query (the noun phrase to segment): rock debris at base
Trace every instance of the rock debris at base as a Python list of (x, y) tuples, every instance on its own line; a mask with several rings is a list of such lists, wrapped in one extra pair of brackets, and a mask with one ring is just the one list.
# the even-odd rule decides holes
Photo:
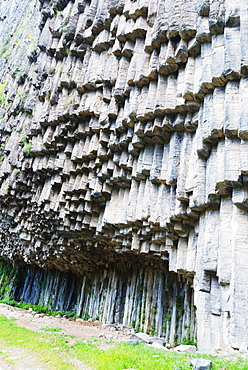
[(209, 360), (204, 359), (200, 358), (196, 358), (198, 359), (193, 359), (190, 363), (193, 369), (191, 370), (210, 370), (212, 367), (212, 362)]

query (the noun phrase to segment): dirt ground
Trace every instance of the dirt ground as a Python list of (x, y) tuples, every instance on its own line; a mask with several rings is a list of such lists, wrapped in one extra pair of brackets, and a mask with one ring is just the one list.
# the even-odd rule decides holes
[[(76, 340), (81, 339), (100, 339), (103, 343), (106, 339), (120, 341), (127, 340), (128, 336), (114, 330), (109, 330), (102, 327), (102, 323), (98, 322), (90, 322), (79, 319), (67, 319), (63, 317), (59, 317), (48, 316), (29, 310), (29, 311), (14, 307), (9, 306), (5, 304), (0, 304), (0, 315), (6, 316), (8, 318), (15, 318), (18, 326), (25, 327), (31, 330), (44, 333), (43, 327), (58, 327), (63, 329), (58, 333), (75, 337), (73, 338), (67, 337), (72, 343)], [(49, 365), (46, 366), (38, 361), (33, 353), (25, 349), (4, 347), (4, 344), (0, 345), (0, 370), (41, 370), (49, 369)], [(76, 369), (89, 370), (91, 369), (79, 360), (71, 360)]]

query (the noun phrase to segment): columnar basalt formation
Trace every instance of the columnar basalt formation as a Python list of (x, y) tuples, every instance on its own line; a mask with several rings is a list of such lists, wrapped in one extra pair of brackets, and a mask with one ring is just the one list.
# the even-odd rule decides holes
[[(97, 1), (83, 0), (21, 1), (22, 12), (16, 12), (16, 0), (8, 0), (9, 6), (0, 3), (1, 56), (0, 65), (1, 160), (0, 171), (0, 255), (18, 264), (26, 263), (28, 274), (16, 291), (16, 296), (27, 301), (49, 303), (49, 296), (58, 310), (68, 305), (79, 313), (86, 312), (103, 320), (123, 323), (156, 332), (171, 341), (197, 337), (199, 350), (211, 351), (219, 348), (238, 349), (248, 342), (247, 315), (248, 225), (248, 5), (242, 0), (141, 0)], [(69, 281), (73, 297), (66, 303)], [(43, 280), (46, 287), (45, 291), (36, 283)]]

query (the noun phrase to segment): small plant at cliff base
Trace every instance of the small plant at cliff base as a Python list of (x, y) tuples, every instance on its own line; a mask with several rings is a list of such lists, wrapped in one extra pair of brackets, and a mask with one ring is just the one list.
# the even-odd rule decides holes
[[(43, 313), (49, 316), (55, 316), (59, 315), (61, 316), (65, 316), (68, 318), (79, 318), (74, 311), (64, 312), (66, 311), (54, 311), (52, 310), (48, 307), (41, 304), (37, 304), (37, 305), (30, 303), (28, 303), (18, 302), (13, 299), (8, 297), (0, 296), (0, 303), (3, 303), (8, 304), (14, 307), (22, 308), (27, 310), (31, 308), (32, 310), (36, 312)], [(89, 320), (86, 318), (82, 317), (84, 321), (85, 320)], [(1, 270), (0, 272), (0, 280), (1, 278)], [(89, 319), (89, 314), (88, 317)]]
[(89, 320), (90, 317), (88, 313), (82, 313), (81, 318), (86, 321)]
[(197, 343), (193, 340), (188, 337), (189, 338), (182, 338), (181, 343), (181, 344), (186, 345), (192, 345), (196, 346), (197, 349)]

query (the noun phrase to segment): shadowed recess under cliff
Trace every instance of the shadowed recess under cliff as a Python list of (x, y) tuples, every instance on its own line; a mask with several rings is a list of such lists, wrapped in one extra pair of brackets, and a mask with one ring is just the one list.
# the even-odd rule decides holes
[(136, 330), (165, 337), (167, 341), (172, 343), (195, 338), (195, 315), (193, 301), (192, 289), (183, 278), (156, 267), (128, 266), (123, 264), (122, 268), (116, 268), (106, 269), (79, 277), (71, 273), (65, 273), (54, 270), (44, 270), (34, 266), (14, 268), (1, 261), (1, 275), (0, 290), (1, 298), (45, 306), (54, 311), (73, 312), (79, 317), (90, 318), (109, 323), (117, 323), (132, 327)]

